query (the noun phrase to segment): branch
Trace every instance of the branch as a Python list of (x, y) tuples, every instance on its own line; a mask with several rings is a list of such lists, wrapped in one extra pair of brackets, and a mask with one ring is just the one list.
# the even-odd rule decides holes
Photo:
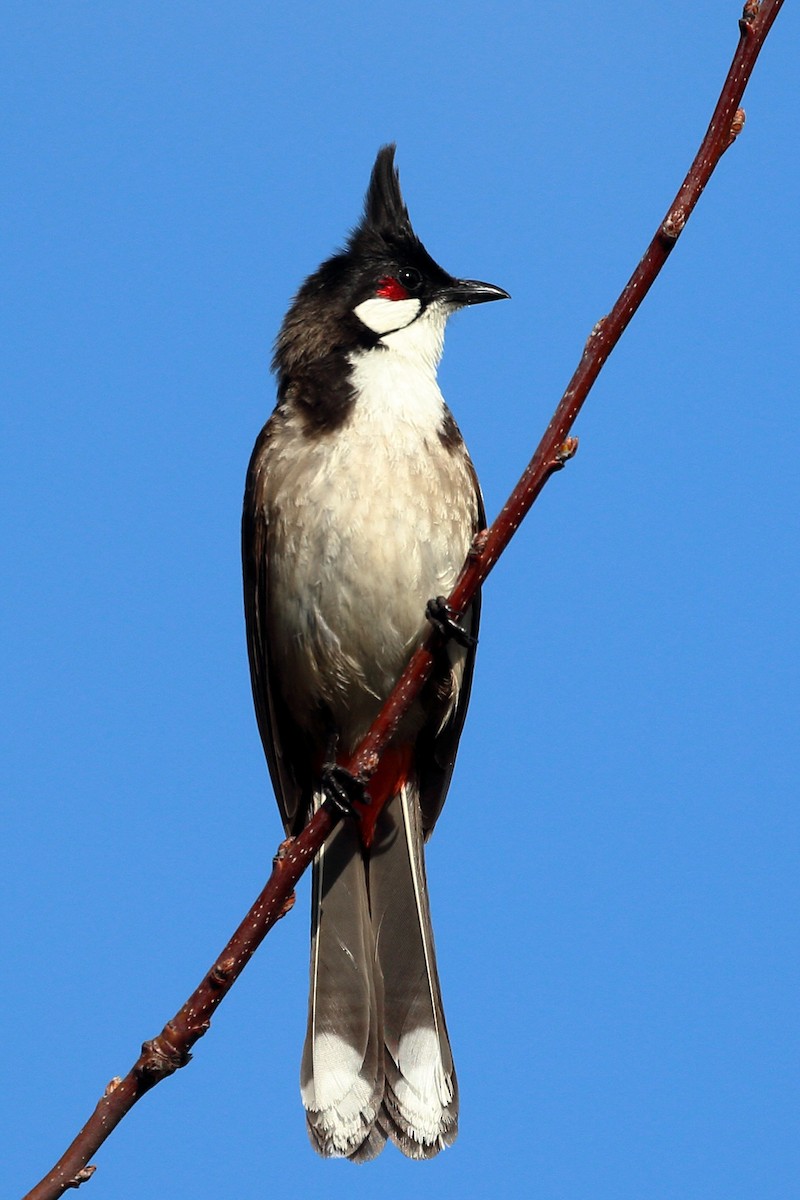
[[(494, 524), (478, 538), (448, 603), (456, 617), (463, 614), (550, 477), (564, 466), (577, 449), (577, 440), (568, 436), (578, 414), (601, 369), (662, 268), (719, 161), (744, 126), (744, 114), (738, 107), (759, 53), (784, 0), (747, 0), (741, 20), (739, 43), (706, 134), (685, 179), (645, 253), (610, 313), (599, 321), (590, 334), (578, 366), (531, 461)], [(327, 801), (297, 837), (282, 844), (264, 889), (206, 976), (182, 1007), (156, 1038), (143, 1044), (141, 1056), (123, 1079), (112, 1079), (89, 1120), (51, 1172), (23, 1200), (54, 1200), (68, 1189), (78, 1187), (95, 1171), (87, 1162), (142, 1095), (191, 1059), (191, 1048), (209, 1028), (211, 1017), (270, 929), (292, 907), (296, 883), (341, 817)], [(413, 656), (368, 733), (346, 766), (365, 780), (369, 780), (402, 718), (432, 672), (437, 633), (433, 632)]]

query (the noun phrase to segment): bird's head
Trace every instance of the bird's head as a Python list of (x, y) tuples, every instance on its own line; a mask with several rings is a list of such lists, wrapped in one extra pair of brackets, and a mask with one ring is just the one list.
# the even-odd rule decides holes
[(371, 175), (360, 223), (352, 232), (344, 249), (325, 262), (301, 287), (286, 318), (277, 346), (276, 365), (280, 368), (285, 357), (295, 351), (303, 357), (379, 346), (420, 353), (435, 360), (439, 358), (446, 320), (457, 308), (509, 297), (506, 291), (492, 284), (451, 276), (431, 257), (413, 229), (400, 187), (399, 175), (394, 162), (395, 145), (380, 148)]

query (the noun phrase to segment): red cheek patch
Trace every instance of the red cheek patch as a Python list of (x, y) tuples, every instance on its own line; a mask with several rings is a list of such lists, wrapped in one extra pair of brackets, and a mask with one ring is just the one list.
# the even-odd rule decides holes
[(376, 296), (394, 301), (397, 300), (403, 300), (409, 298), (409, 293), (398, 280), (393, 277), (385, 277), (379, 280)]

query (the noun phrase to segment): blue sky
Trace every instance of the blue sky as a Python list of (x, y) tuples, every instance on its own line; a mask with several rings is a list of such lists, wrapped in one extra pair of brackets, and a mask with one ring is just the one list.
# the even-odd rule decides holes
[[(4, 1174), (15, 1197), (43, 1175), (86, 1118), (110, 1076), (123, 1073), (192, 989), (260, 888), (281, 833), (251, 709), (241, 610), (238, 525), (247, 456), (273, 401), (270, 346), (292, 291), (354, 224), (377, 146), (394, 139), (410, 215), (432, 254), (450, 270), (505, 286), (514, 301), (463, 313), (451, 323), (440, 379), (470, 445), (493, 516), (536, 445), (593, 324), (610, 307), (675, 192), (708, 120), (737, 38), (737, 3), (702, 0), (688, 8), (636, 3), (394, 5), (64, 3), (6, 5), (0, 38), (3, 148), (3, 630), (2, 804), (4, 815)], [(487, 586), (474, 699), (448, 804), (428, 852), (442, 984), (463, 1096), (458, 1144), (431, 1164), (408, 1163), (391, 1150), (365, 1168), (317, 1160), (307, 1144), (297, 1088), (307, 984), (307, 886), (218, 1013), (190, 1066), (146, 1097), (101, 1150), (86, 1197), (270, 1196), (278, 1189), (336, 1197), (535, 1197), (539, 1200), (783, 1200), (797, 1185), (798, 545), (798, 261), (797, 70), (800, 17), (791, 3), (779, 17), (746, 96), (747, 128), (718, 170), (659, 282), (607, 366), (578, 424), (579, 455), (548, 488)]]

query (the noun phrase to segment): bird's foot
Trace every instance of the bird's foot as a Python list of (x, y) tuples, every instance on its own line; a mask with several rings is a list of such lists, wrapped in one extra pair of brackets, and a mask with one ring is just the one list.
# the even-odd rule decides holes
[(426, 617), (431, 622), (446, 641), (454, 641), (468, 649), (477, 646), (477, 638), (466, 631), (455, 616), (445, 596), (438, 596), (428, 601), (426, 608)]
[(371, 800), (364, 781), (336, 762), (330, 762), (323, 767), (321, 777), (322, 790), (325, 796), (343, 817), (358, 821), (362, 820), (364, 809), (369, 807)]

